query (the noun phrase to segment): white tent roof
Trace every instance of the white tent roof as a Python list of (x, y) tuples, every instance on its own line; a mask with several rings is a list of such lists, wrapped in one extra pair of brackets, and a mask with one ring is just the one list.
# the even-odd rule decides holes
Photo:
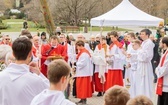
[(128, 1), (130, 0), (123, 0), (120, 4), (113, 9), (106, 13), (97, 17), (91, 19), (91, 26), (158, 26), (161, 21), (165, 21), (163, 19), (156, 17), (155, 17), (144, 12), (137, 8), (132, 4)]

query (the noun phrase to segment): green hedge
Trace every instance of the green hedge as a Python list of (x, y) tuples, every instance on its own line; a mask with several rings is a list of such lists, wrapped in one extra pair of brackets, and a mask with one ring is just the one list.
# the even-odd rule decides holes
[(2, 24), (0, 24), (0, 30), (7, 29), (8, 27), (8, 25)]

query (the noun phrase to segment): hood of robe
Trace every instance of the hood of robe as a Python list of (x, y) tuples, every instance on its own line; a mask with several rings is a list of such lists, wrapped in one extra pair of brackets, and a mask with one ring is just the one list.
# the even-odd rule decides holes
[(39, 94), (39, 95), (35, 97), (33, 103), (36, 105), (67, 105), (65, 104), (64, 103), (65, 97), (62, 91), (58, 91), (45, 89), (44, 91)]

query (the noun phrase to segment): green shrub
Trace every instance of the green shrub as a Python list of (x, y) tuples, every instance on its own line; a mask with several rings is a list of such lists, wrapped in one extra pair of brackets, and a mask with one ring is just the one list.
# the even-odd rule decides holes
[(45, 28), (45, 25), (41, 24), (37, 24), (36, 22), (36, 24), (31, 27), (34, 28)]
[(22, 12), (17, 14), (16, 15), (17, 19), (23, 19), (26, 15)]
[(6, 16), (2, 16), (1, 15), (0, 20), (5, 20), (6, 18)]
[(8, 27), (8, 25), (0, 24), (0, 30), (7, 29)]

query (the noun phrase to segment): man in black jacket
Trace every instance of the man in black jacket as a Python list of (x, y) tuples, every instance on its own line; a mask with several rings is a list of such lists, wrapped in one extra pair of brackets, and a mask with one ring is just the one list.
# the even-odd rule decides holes
[(95, 41), (95, 37), (92, 35), (90, 38), (90, 40), (89, 45), (91, 50), (94, 51), (98, 43)]
[(155, 45), (153, 50), (154, 52), (153, 57), (151, 61), (153, 69), (154, 79), (154, 83), (158, 82), (157, 81), (157, 75), (155, 74), (155, 70), (158, 65), (160, 60), (160, 56), (158, 52), (159, 46), (159, 41), (158, 40), (154, 38), (154, 35), (150, 35), (150, 39), (152, 40)]

